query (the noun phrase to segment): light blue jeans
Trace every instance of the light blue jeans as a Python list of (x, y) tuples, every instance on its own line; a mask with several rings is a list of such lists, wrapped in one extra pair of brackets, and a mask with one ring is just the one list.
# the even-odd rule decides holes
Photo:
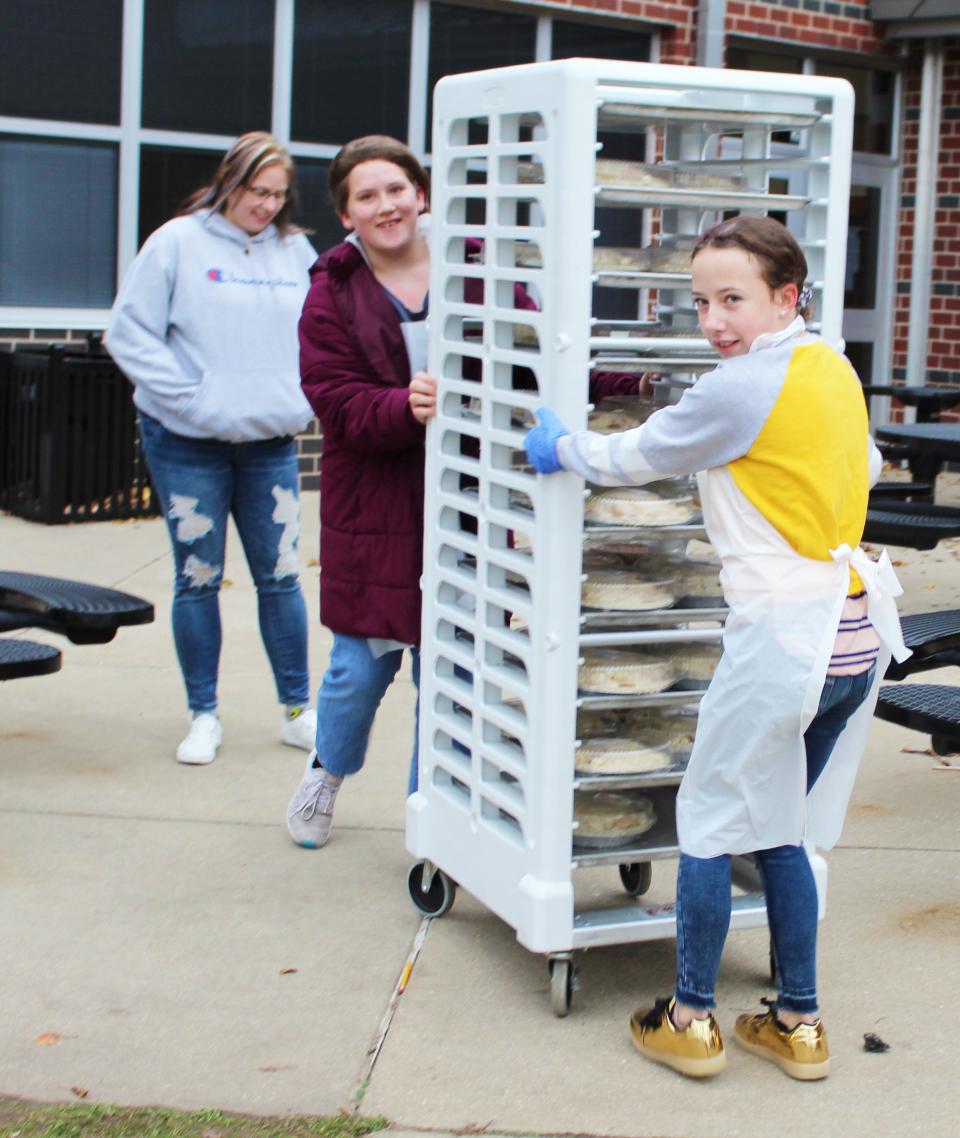
[[(403, 649), (392, 650), (378, 657), (374, 656), (366, 639), (335, 633), (329, 663), (317, 696), (317, 719), (316, 750), (323, 767), (333, 775), (339, 777), (356, 773), (364, 764), (370, 733), (377, 710), (387, 689), (395, 677), (402, 663)], [(418, 783), (418, 751), (420, 651), (415, 646), (412, 650), (412, 677), (417, 691), (413, 748), (408, 779), (408, 794), (415, 793)]]
[[(816, 952), (818, 901), (814, 876), (803, 846), (782, 846), (754, 853), (764, 882), (769, 925), (779, 981), (778, 1007), (805, 1015), (818, 1011), (816, 980)], [(677, 889), (677, 1002), (706, 1011), (715, 1007), (715, 982), (731, 916), (731, 859), (729, 855), (702, 859), (681, 853)], [(804, 735), (807, 764), (807, 793), (821, 774), (846, 723), (866, 697), (873, 680), (875, 666), (858, 676), (827, 676), (817, 713)]]
[(169, 431), (153, 418), (140, 413), (140, 431), (153, 483), (163, 508), (173, 547), (175, 574), (172, 620), (175, 645), (191, 711), (215, 711), (222, 636), (218, 595), (224, 574), (228, 517), (233, 515), (257, 591), (260, 631), (272, 669), (279, 701), (286, 706), (304, 706), (309, 700), (306, 609), (298, 577), (298, 544), (300, 528), (297, 455), (292, 438), (240, 443), (188, 438)]

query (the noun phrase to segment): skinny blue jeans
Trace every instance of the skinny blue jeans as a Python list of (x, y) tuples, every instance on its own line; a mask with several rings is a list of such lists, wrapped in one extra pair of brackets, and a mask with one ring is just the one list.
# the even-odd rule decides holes
[(140, 413), (140, 431), (153, 483), (163, 508), (173, 547), (175, 574), (172, 620), (174, 640), (190, 708), (194, 713), (215, 711), (222, 636), (219, 595), (224, 573), (228, 517), (233, 515), (257, 592), (260, 633), (271, 665), (279, 701), (286, 706), (304, 706), (309, 700), (306, 609), (298, 577), (298, 545), (300, 529), (298, 463), (293, 438), (237, 443), (185, 437), (169, 431), (153, 418)]
[[(366, 639), (337, 633), (334, 638), (329, 664), (318, 692), (316, 709), (317, 715), (316, 749), (322, 765), (330, 774), (340, 777), (358, 772), (364, 764), (371, 730), (377, 710), (387, 689), (396, 676), (402, 662), (403, 650), (397, 648), (375, 658)], [(418, 783), (418, 749), (420, 660), (418, 648), (412, 647), (412, 678), (417, 691), (413, 746), (408, 781), (408, 794), (415, 793)]]
[[(779, 982), (778, 1008), (807, 1015), (818, 1011), (816, 961), (818, 902), (814, 876), (803, 846), (782, 846), (754, 852), (765, 887), (768, 919)], [(677, 889), (677, 1001), (694, 1008), (709, 1010), (715, 1006), (715, 983), (731, 916), (731, 857), (726, 855), (702, 859), (681, 853)], [(817, 712), (805, 734), (808, 794), (823, 770), (846, 723), (866, 697), (873, 680), (875, 666), (857, 676), (827, 676)]]

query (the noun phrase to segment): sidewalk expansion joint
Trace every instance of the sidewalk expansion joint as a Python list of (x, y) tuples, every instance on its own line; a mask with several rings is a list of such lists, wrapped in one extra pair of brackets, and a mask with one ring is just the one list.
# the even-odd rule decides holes
[(372, 1077), (374, 1068), (398, 1007), (400, 999), (410, 982), (417, 959), (425, 942), (432, 918), (424, 916), (421, 921), (413, 940), (409, 953), (400, 973), (383, 1016), (369, 1046), (357, 1086), (350, 1100), (349, 1112), (354, 1115), (359, 1109)]

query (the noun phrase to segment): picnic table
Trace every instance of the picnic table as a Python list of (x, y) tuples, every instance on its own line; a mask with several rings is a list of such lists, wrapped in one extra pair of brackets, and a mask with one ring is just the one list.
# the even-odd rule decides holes
[(960, 387), (948, 387), (863, 384), (864, 395), (873, 396), (887, 395), (895, 398), (902, 404), (916, 408), (917, 423), (926, 423), (938, 420), (940, 412), (960, 404)]
[(960, 423), (919, 422), (914, 424), (889, 424), (875, 429), (876, 437), (880, 440), (906, 445), (916, 453), (908, 460), (913, 477), (917, 482), (933, 482), (945, 463), (949, 461), (960, 461)]

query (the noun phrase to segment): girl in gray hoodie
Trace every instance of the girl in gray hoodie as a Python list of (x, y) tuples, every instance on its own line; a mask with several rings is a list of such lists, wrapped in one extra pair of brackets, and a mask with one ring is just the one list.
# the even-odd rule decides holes
[(172, 618), (174, 639), (192, 716), (189, 732), (176, 749), (180, 763), (211, 763), (223, 738), (216, 703), (221, 636), (219, 589), (223, 578), (228, 517), (234, 517), (257, 591), (260, 627), (283, 711), (281, 741), (310, 751), (314, 743), (315, 715), (309, 708), (306, 610), (298, 578), (299, 498), (295, 437), (313, 415), (299, 384), (297, 324), (316, 254), (303, 232), (289, 220), (295, 191), (293, 163), (285, 149), (266, 132), (251, 132), (240, 137), (223, 159), (211, 183), (195, 192), (178, 216), (159, 228), (145, 243), (126, 276), (114, 305), (107, 335), (107, 348), (134, 386), (142, 437), (152, 478), (168, 524), (176, 564)]

